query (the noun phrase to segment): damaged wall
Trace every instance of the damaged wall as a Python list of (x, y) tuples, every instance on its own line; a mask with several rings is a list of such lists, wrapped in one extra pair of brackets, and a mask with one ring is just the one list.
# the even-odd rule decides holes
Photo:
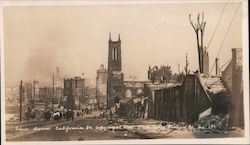
[(244, 125), (244, 113), (243, 106), (244, 108), (243, 97), (243, 86), (242, 69), (242, 49), (240, 48), (235, 48), (233, 49), (232, 50), (232, 59), (231, 61), (226, 68), (222, 73), (222, 77), (225, 84), (228, 89), (231, 93), (231, 97), (230, 99), (231, 103), (230, 114), (230, 125), (233, 126), (239, 126), (243, 127)]
[(148, 118), (163, 120), (170, 121), (181, 121), (185, 122), (194, 123), (198, 118), (200, 113), (208, 109), (211, 105), (211, 101), (208, 97), (200, 82), (198, 77), (195, 75), (187, 75), (184, 80), (182, 85), (178, 85), (166, 86), (162, 88), (158, 87), (146, 85), (144, 91), (148, 99)]

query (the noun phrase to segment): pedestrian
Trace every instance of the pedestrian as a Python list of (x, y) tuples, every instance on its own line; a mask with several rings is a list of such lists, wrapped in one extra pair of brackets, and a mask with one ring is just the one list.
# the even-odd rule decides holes
[(71, 116), (73, 122), (74, 120), (74, 111), (71, 111)]
[(63, 112), (63, 119), (66, 119), (66, 113), (64, 109)]
[(79, 119), (80, 116), (80, 112), (78, 110), (76, 114)]

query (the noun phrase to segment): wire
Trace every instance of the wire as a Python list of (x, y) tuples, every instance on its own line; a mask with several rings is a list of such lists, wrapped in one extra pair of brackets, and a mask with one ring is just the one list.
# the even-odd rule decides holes
[(235, 18), (240, 7), (241, 3), (240, 2), (235, 12), (233, 17), (227, 30), (223, 40), (221, 44), (220, 48), (217, 54), (217, 58), (218, 57), (220, 52), (222, 48), (227, 35), (228, 35), (228, 33), (230, 29), (234, 19), (235, 19)]
[[(218, 52), (216, 57), (217, 59), (219, 55), (225, 41), (226, 37), (227, 36), (233, 22), (233, 21), (235, 18), (240, 7), (241, 3), (240, 2), (237, 8), (231, 21), (229, 27), (228, 27), (225, 35), (221, 44)], [(215, 65), (215, 61), (209, 73), (208, 78), (209, 78), (213, 69)], [(206, 85), (206, 83), (208, 79), (207, 79), (205, 83)]]
[(231, 58), (223, 64), (219, 69), (219, 73), (220, 72), (222, 68), (226, 66), (226, 64), (230, 63), (230, 62), (232, 59)]
[(218, 28), (219, 24), (221, 21), (223, 15), (226, 7), (227, 5), (227, 3), (225, 3), (225, 4), (222, 11), (218, 21), (216, 25), (216, 27), (214, 33), (213, 33), (211, 38), (207, 46), (207, 51), (211, 43)]

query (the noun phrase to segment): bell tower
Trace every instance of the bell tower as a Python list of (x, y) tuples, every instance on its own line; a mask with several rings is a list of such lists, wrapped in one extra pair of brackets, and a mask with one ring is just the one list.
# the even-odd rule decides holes
[(111, 37), (111, 33), (109, 33), (109, 40), (108, 45), (109, 43), (108, 50), (108, 67), (107, 86), (107, 108), (111, 108), (123, 98), (124, 88), (124, 74), (122, 73), (122, 69), (121, 50), (121, 44), (120, 33), (118, 36), (118, 40), (116, 41), (112, 41)]
[(108, 62), (108, 71), (120, 71), (122, 70), (121, 53), (121, 46), (120, 33), (118, 36), (118, 40), (116, 41), (112, 41), (111, 37), (111, 33), (109, 33), (109, 45)]

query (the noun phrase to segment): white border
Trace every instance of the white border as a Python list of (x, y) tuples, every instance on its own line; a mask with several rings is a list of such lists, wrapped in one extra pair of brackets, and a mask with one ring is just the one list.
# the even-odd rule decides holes
[[(53, 141), (45, 141), (47, 142), (40, 141), (32, 142), (34, 141), (16, 142), (6, 142), (5, 123), (5, 103), (1, 103), (1, 127), (2, 125), (1, 134), (1, 144), (7, 145), (24, 144), (31, 145), (38, 144), (36, 145), (49, 144), (59, 144), (63, 145), (70, 144), (74, 145), (77, 144), (146, 144), (164, 144), (168, 143), (175, 144), (195, 144), (199, 143), (214, 144), (250, 144), (249, 135), (249, 75), (249, 44), (248, 40), (249, 36), (247, 32), (248, 32), (248, 0), (242, 0), (243, 6), (243, 31), (242, 29), (243, 35), (242, 39), (243, 49), (243, 67), (244, 99), (244, 108), (245, 130), (245, 138), (219, 138), (199, 139), (201, 138), (195, 139), (155, 139), (151, 140), (147, 139), (135, 140), (116, 140), (94, 141), (63, 141), (57, 142)], [(149, 0), (138, 0), (134, 1), (130, 0), (131, 1), (125, 0), (117, 1), (113, 0), (105, 1), (107, 0), (83, 1), (50, 1), (44, 0), (46, 1), (0, 1), (0, 17), (1, 15), (0, 24), (1, 26), (0, 31), (1, 43), (0, 41), (1, 47), (1, 102), (5, 102), (5, 97), (4, 99), (5, 94), (4, 87), (5, 89), (4, 66), (4, 58), (3, 23), (3, 7), (6, 6), (31, 6), (29, 5), (36, 6), (41, 5), (45, 6), (68, 5), (122, 5), (127, 4), (125, 5), (144, 4), (151, 4), (182, 3), (182, 2), (189, 3), (207, 3), (211, 2), (215, 3), (220, 2), (239, 2), (239, 0), (180, 0), (176, 1), (172, 0), (155, 0), (157, 1)]]

